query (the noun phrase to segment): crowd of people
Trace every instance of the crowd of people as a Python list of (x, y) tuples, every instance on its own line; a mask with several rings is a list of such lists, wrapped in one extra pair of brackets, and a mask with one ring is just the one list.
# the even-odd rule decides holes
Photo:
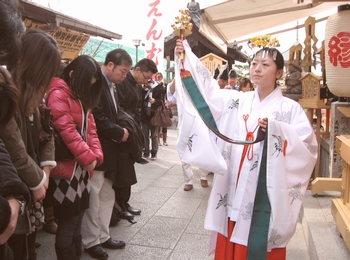
[[(158, 143), (157, 141), (158, 127), (149, 125), (149, 121), (157, 107), (165, 102), (165, 88), (160, 77), (156, 83), (153, 79), (158, 68), (151, 59), (142, 59), (133, 66), (131, 56), (124, 49), (115, 49), (108, 53), (102, 68), (91, 56), (81, 55), (66, 64), (61, 62), (60, 50), (55, 39), (40, 29), (26, 29), (23, 22), (18, 0), (7, 1), (1, 0), (0, 17), (1, 30), (0, 71), (1, 89), (0, 132), (1, 184), (0, 259), (36, 259), (36, 230), (44, 224), (45, 230), (55, 234), (55, 248), (57, 259), (79, 259), (83, 248), (95, 259), (107, 259), (108, 255), (104, 248), (120, 249), (125, 247), (125, 242), (112, 239), (108, 233), (114, 215), (132, 221), (135, 215), (141, 214), (141, 210), (134, 208), (129, 204), (131, 188), (137, 181), (134, 163), (144, 163), (150, 152), (152, 160), (157, 158)], [(149, 150), (149, 130), (151, 131), (152, 149)]]
[(228, 71), (228, 66), (229, 65), (225, 64), (222, 69), (221, 71), (217, 68), (213, 76), (216, 80), (218, 84), (220, 89), (224, 89), (240, 91), (244, 92), (253, 91), (254, 89), (253, 83), (251, 81), (248, 77), (240, 77), (235, 69), (232, 69)]
[[(263, 48), (256, 53), (250, 66), (250, 78), (238, 78), (236, 70), (224, 71), (215, 79), (192, 52), (186, 41), (176, 40), (175, 78), (167, 87), (163, 82), (163, 77), (152, 60), (144, 58), (134, 65), (130, 56), (124, 49), (115, 49), (107, 53), (102, 67), (89, 55), (81, 55), (66, 64), (62, 64), (59, 47), (55, 39), (40, 29), (25, 29), (17, 0), (0, 0), (0, 65), (0, 85), (0, 259), (11, 260), (36, 259), (36, 233), (39, 226), (50, 223), (49, 231), (55, 234), (55, 251), (58, 260), (81, 259), (82, 248), (94, 259), (108, 259), (106, 249), (123, 249), (126, 243), (110, 237), (109, 227), (122, 218), (132, 223), (141, 210), (130, 205), (131, 187), (137, 183), (135, 163), (145, 164), (157, 159), (161, 133), (164, 147), (168, 145), (166, 127), (153, 126), (150, 121), (158, 107), (177, 104), (179, 111), (179, 140), (188, 140), (191, 144), (178, 145), (185, 183), (184, 190), (189, 192), (193, 187), (193, 166), (198, 167), (202, 187), (208, 187), (207, 174), (214, 173), (214, 179), (206, 215), (205, 228), (212, 231), (211, 250), (216, 259), (261, 259), (286, 259), (286, 244), (293, 234), (304, 193), (317, 157), (317, 144), (313, 129), (300, 105), (291, 99), (285, 98), (276, 82), (283, 74), (284, 59), (276, 48)], [(184, 67), (192, 72), (192, 81), (185, 81), (180, 69)], [(188, 121), (189, 110), (198, 119)], [(203, 99), (193, 99), (193, 90), (198, 95)], [(180, 56), (184, 51), (187, 55), (184, 63)], [(191, 147), (191, 154), (185, 152)]]

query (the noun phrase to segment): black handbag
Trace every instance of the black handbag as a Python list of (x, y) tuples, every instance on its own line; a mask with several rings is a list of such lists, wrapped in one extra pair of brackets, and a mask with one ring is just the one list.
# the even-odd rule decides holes
[[(63, 141), (60, 135), (53, 126), (53, 132), (55, 147), (55, 160), (57, 161), (74, 160), (75, 158), (74, 156), (66, 145)], [(79, 133), (81, 132), (81, 129), (79, 124), (76, 124), (76, 128)]]
[(164, 104), (162, 101), (162, 106), (159, 106), (154, 113), (154, 114), (150, 121), (150, 125), (160, 127), (168, 127), (172, 126), (172, 122), (170, 118), (170, 110), (164, 106)]
[(40, 104), (38, 109), (39, 109), (41, 120), (41, 129), (39, 134), (39, 138), (40, 142), (43, 142), (50, 141), (52, 137), (53, 133), (53, 129), (51, 123), (51, 109), (45, 106), (47, 105), (43, 104)]

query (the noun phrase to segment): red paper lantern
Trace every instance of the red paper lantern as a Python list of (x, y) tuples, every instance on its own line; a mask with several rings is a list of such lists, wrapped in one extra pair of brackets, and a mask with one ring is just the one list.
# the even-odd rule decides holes
[(338, 13), (329, 16), (326, 24), (325, 39), (325, 61), (327, 85), (328, 85), (330, 91), (335, 95), (341, 97), (350, 97), (350, 4), (338, 6)]

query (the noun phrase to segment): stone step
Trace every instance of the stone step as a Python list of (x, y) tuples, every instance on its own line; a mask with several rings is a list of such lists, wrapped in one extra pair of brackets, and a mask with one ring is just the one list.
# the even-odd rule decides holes
[[(311, 191), (307, 189), (304, 199), (303, 205), (300, 216), (301, 216), (301, 223), (310, 260), (350, 260), (350, 253), (343, 239), (331, 213), (332, 200), (340, 197), (340, 192), (334, 191), (327, 191), (320, 195), (312, 195)], [(297, 258), (289, 258), (293, 260)]]

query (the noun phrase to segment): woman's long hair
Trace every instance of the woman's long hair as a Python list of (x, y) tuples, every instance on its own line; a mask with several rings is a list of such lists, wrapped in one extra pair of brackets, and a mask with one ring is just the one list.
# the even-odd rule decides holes
[[(69, 64), (66, 66), (61, 75), (61, 77), (68, 85), (72, 91), (74, 96), (82, 102), (84, 109), (91, 109), (95, 107), (99, 102), (102, 90), (102, 76), (101, 69), (98, 63), (91, 57), (87, 55), (81, 55), (75, 59)], [(91, 81), (94, 77), (97, 81), (93, 84), (91, 84)]]
[(60, 64), (60, 52), (57, 43), (54, 38), (43, 31), (38, 29), (29, 29), (22, 37), (22, 45), (19, 57), (19, 61), (11, 71), (13, 76), (14, 81), (17, 87), (20, 91), (20, 96), (19, 107), (20, 111), (28, 115), (32, 114), (34, 110), (41, 102), (45, 94), (49, 87), (53, 77), (56, 75)]
[(25, 27), (23, 22), (21, 13), (19, 9), (19, 0), (0, 0), (0, 60), (0, 64), (7, 65), (9, 70), (17, 61), (21, 43), (20, 35), (25, 31)]
[(7, 124), (14, 115), (16, 111), (18, 106), (19, 96), (19, 91), (14, 84), (11, 78), (10, 74), (7, 70), (0, 66), (0, 121), (0, 129)]

